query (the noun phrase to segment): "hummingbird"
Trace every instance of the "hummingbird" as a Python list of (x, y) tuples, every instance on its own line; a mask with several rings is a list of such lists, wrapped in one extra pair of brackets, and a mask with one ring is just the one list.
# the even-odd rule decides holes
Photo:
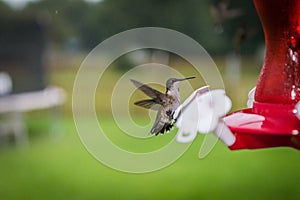
[(166, 131), (168, 132), (173, 126), (176, 121), (173, 116), (175, 111), (180, 105), (179, 82), (182, 81), (195, 78), (196, 77), (189, 77), (185, 78), (180, 79), (176, 78), (171, 78), (166, 81), (166, 92), (164, 93), (158, 91), (146, 85), (135, 80), (131, 79), (131, 82), (140, 90), (148, 96), (152, 98), (135, 102), (134, 104), (148, 109), (157, 109), (154, 105), (159, 105), (158, 109), (155, 122), (150, 132), (151, 135), (155, 134), (157, 136), (160, 132), (162, 135)]
[(221, 1), (215, 4), (212, 4), (210, 7), (210, 12), (214, 20), (214, 30), (218, 33), (222, 33), (223, 31), (223, 23), (227, 20), (241, 16), (243, 13), (241, 9), (239, 8), (229, 8), (230, 0), (221, 0)]

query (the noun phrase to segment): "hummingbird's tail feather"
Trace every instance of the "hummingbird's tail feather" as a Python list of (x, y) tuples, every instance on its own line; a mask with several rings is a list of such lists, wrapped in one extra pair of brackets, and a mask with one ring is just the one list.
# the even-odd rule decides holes
[(164, 132), (164, 128), (165, 124), (164, 122), (158, 119), (157, 119), (152, 128), (150, 132), (151, 135), (155, 134), (156, 136), (160, 133), (163, 133)]
[[(162, 100), (164, 96), (164, 94), (144, 84), (138, 81), (131, 79), (131, 82), (139, 89), (148, 96), (154, 99), (157, 99), (162, 101)], [(163, 102), (158, 103), (160, 104)]]
[(164, 134), (165, 132), (169, 132), (172, 128), (174, 124), (166, 123), (164, 124), (161, 125), (163, 126), (157, 127), (152, 128), (152, 129), (150, 133), (151, 134), (155, 134), (156, 137), (159, 133)]
[(160, 102), (158, 100), (154, 99), (146, 99), (148, 100), (143, 100), (135, 102), (134, 104), (138, 106), (140, 106), (147, 109), (158, 110), (159, 108), (159, 106), (158, 106)]
[(155, 134), (157, 136), (159, 133), (164, 134), (165, 132), (169, 132), (170, 131), (174, 124), (175, 123), (167, 123), (160, 120), (156, 122), (153, 126), (150, 132), (151, 135)]

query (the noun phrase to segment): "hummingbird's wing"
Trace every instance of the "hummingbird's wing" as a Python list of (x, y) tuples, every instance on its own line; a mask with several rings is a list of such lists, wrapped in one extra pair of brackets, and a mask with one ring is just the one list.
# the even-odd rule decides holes
[(143, 100), (135, 102), (134, 104), (140, 106), (144, 108), (155, 110), (159, 110), (158, 109), (160, 106), (157, 105), (161, 102), (159, 102), (154, 99), (146, 99), (148, 100)]
[(153, 98), (154, 101), (155, 99), (155, 103), (162, 104), (162, 99), (164, 98), (164, 94), (146, 85), (135, 80), (131, 79), (132, 83), (139, 89), (148, 96), (152, 98)]

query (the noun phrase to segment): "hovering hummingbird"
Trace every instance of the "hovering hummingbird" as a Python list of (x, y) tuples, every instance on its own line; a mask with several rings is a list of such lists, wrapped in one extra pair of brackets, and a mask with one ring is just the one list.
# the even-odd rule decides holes
[(155, 109), (154, 105), (158, 104), (159, 106), (155, 122), (150, 132), (152, 134), (158, 135), (160, 133), (164, 134), (165, 131), (169, 131), (173, 126), (176, 120), (173, 117), (175, 111), (180, 105), (180, 95), (178, 86), (180, 81), (182, 81), (195, 78), (196, 77), (190, 77), (186, 78), (179, 79), (175, 78), (171, 78), (167, 80), (166, 85), (166, 90), (165, 94), (162, 93), (146, 85), (135, 80), (130, 79), (134, 85), (148, 96), (153, 99), (148, 99), (135, 102), (134, 104), (148, 109)]
[(227, 20), (229, 20), (233, 18), (241, 16), (243, 13), (241, 9), (237, 8), (229, 8), (229, 6), (230, 0), (222, 0), (216, 4), (212, 4), (210, 7), (210, 12), (214, 20), (214, 28), (217, 33), (222, 33), (223, 31), (223, 23)]

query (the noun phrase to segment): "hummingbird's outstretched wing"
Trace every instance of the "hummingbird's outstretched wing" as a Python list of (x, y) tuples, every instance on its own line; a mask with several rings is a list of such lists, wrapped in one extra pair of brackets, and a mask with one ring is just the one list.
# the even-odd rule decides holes
[(144, 100), (138, 101), (134, 103), (135, 105), (140, 106), (144, 108), (155, 110), (159, 110), (158, 109), (160, 106), (157, 105), (161, 103), (160, 102), (155, 100), (156, 99), (146, 99), (148, 100)]
[(135, 102), (135, 106), (136, 105), (149, 109), (153, 109), (156, 107), (152, 107), (156, 104), (158, 104), (162, 105), (164, 96), (164, 94), (146, 85), (135, 80), (131, 79), (131, 82), (140, 90), (148, 96), (152, 98), (152, 99), (137, 101), (139, 102)]
[(135, 80), (131, 79), (131, 80), (134, 85), (148, 96), (154, 99), (156, 98), (163, 99), (164, 95), (164, 94), (150, 87)]

